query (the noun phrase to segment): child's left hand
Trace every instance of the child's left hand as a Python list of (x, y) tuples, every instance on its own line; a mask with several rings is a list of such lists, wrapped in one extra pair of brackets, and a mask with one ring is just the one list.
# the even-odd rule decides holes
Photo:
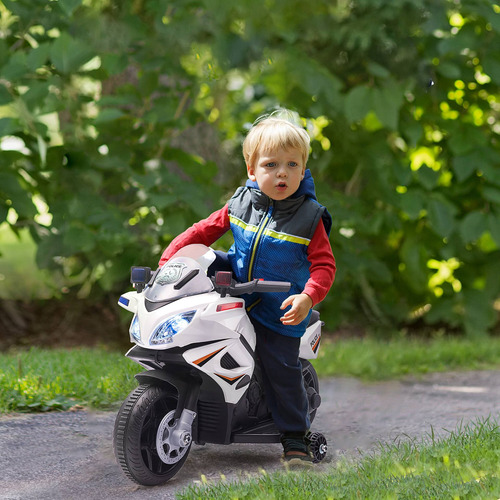
[(304, 294), (293, 295), (289, 296), (281, 305), (281, 309), (284, 309), (289, 306), (293, 306), (279, 319), (285, 325), (296, 325), (302, 322), (307, 316), (313, 305), (312, 299), (308, 295), (303, 293)]

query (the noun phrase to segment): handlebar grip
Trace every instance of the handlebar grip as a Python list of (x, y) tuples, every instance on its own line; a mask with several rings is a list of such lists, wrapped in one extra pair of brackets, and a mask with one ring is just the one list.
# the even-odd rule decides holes
[(286, 292), (290, 290), (291, 286), (291, 282), (268, 281), (258, 281), (256, 284), (256, 291), (265, 292)]

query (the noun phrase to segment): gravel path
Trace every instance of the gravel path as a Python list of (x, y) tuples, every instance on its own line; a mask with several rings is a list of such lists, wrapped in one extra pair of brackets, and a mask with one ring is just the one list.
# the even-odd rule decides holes
[[(115, 461), (112, 448), (112, 434), (115, 414), (108, 412), (93, 413), (80, 411), (34, 415), (17, 415), (0, 418), (0, 500), (135, 499), (173, 499), (177, 491), (200, 480), (201, 473), (214, 482), (223, 475), (230, 479), (244, 479), (250, 475), (258, 474), (261, 467), (269, 472), (280, 468), (280, 445), (218, 445), (194, 446), (184, 467), (178, 475), (166, 485), (153, 488), (139, 487), (126, 478)], [(329, 456), (317, 469), (327, 467), (341, 454), (355, 455), (374, 449), (378, 443), (411, 438), (425, 438), (432, 428), (436, 435), (444, 435), (460, 424), (491, 415), (496, 418), (500, 413), (500, 371), (434, 374), (421, 379), (375, 383), (364, 383), (354, 379), (332, 378), (320, 380), (323, 403), (312, 428), (326, 434), (329, 444)]]

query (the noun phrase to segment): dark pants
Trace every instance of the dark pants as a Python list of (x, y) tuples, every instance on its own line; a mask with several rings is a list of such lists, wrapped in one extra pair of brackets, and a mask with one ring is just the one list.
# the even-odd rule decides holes
[(256, 331), (257, 341), (256, 352), (261, 363), (264, 389), (266, 400), (276, 426), (281, 433), (290, 432), (306, 432), (310, 426), (307, 397), (303, 381), (302, 368), (299, 358), (300, 338), (288, 337), (274, 332), (252, 319), (253, 324)]
[[(266, 400), (276, 426), (281, 433), (295, 432), (302, 433), (307, 431), (310, 426), (307, 395), (304, 386), (301, 364), (299, 358), (300, 338), (287, 337), (270, 330), (251, 318), (257, 337), (256, 353), (261, 363), (264, 389)], [(206, 272), (210, 276), (214, 276), (217, 271), (232, 271), (226, 252), (215, 251), (216, 259)]]

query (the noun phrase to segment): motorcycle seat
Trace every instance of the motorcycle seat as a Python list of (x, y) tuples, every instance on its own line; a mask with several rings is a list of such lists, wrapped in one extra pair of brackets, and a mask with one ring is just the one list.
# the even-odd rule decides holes
[(313, 310), (309, 320), (308, 327), (319, 321), (320, 315), (319, 311)]

